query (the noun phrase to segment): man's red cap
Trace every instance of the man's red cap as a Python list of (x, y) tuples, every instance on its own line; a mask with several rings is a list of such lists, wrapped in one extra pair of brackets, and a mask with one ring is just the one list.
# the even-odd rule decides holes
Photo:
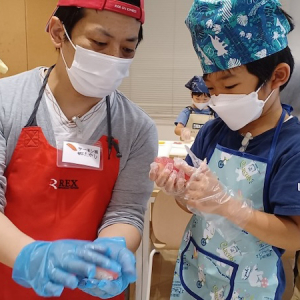
[(120, 0), (59, 0), (57, 7), (54, 11), (48, 22), (46, 27), (46, 31), (50, 30), (49, 29), (49, 23), (51, 18), (56, 12), (59, 6), (71, 6), (101, 10), (106, 10), (122, 14), (131, 17), (135, 18), (143, 24), (145, 20), (144, 0), (140, 0), (140, 7), (124, 2)]

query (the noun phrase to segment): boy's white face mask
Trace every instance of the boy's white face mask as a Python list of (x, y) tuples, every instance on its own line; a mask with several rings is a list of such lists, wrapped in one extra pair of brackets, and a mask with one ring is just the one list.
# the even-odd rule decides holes
[(202, 110), (208, 106), (210, 102), (202, 103), (198, 103), (193, 100), (193, 103), (195, 106), (196, 107), (200, 110)]
[(211, 95), (211, 101), (209, 105), (219, 116), (226, 124), (231, 130), (236, 131), (244, 127), (253, 121), (258, 119), (261, 115), (264, 107), (267, 102), (273, 94), (274, 90), (271, 93), (266, 100), (259, 100), (258, 93), (261, 88), (249, 94), (221, 94), (217, 96)]
[(109, 95), (117, 89), (121, 84), (123, 79), (129, 76), (129, 69), (133, 59), (125, 59), (107, 55), (83, 48), (77, 45), (75, 46), (65, 30), (66, 35), (75, 50), (74, 60), (71, 67), (68, 68), (61, 48), (62, 57), (66, 67), (69, 78), (75, 90), (84, 96), (98, 98), (103, 98)]

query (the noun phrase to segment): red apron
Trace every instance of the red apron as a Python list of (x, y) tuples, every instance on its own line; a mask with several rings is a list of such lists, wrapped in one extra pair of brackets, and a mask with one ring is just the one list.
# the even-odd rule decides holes
[[(60, 239), (69, 239), (94, 240), (97, 236), (97, 231), (111, 198), (113, 188), (118, 176), (119, 168), (119, 161), (116, 150), (112, 148), (109, 160), (107, 137), (103, 136), (100, 140), (103, 148), (103, 171), (69, 168), (59, 168), (56, 163), (57, 157), (57, 149), (51, 146), (46, 139), (40, 127), (36, 126), (31, 126), (23, 128), (9, 165), (5, 173), (8, 182), (6, 194), (7, 203), (5, 214), (21, 231), (36, 240), (50, 241)], [(12, 269), (7, 267), (0, 263), (0, 300), (31, 300), (46, 299), (37, 295), (33, 289), (24, 288), (13, 281), (12, 276)], [(95, 300), (96, 298), (85, 293), (78, 289), (72, 290), (65, 288), (61, 297), (49, 299), (76, 300)], [(124, 300), (124, 294), (112, 299), (116, 300)]]

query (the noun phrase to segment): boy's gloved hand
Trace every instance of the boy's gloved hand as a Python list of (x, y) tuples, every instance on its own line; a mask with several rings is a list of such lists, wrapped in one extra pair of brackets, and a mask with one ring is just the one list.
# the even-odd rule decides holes
[(121, 266), (117, 263), (96, 250), (95, 244), (91, 242), (75, 240), (60, 240), (52, 242), (36, 241), (24, 247), (19, 254), (14, 264), (12, 278), (19, 284), (25, 287), (33, 288), (38, 295), (46, 297), (60, 296), (65, 286), (73, 290), (78, 286), (79, 278), (93, 278), (96, 274), (96, 265), (120, 274)]
[(154, 181), (158, 187), (160, 187), (165, 193), (176, 197), (180, 197), (184, 195), (186, 183), (189, 178), (197, 169), (188, 165), (185, 161), (179, 158), (174, 158), (174, 160), (170, 159), (173, 163), (162, 164), (164, 163), (153, 162), (150, 166), (150, 171), (149, 176), (150, 180)]
[(79, 284), (79, 288), (83, 291), (93, 296), (105, 299), (111, 298), (120, 294), (127, 288), (129, 284), (136, 281), (136, 264), (135, 257), (131, 251), (126, 248), (126, 243), (124, 238), (99, 238), (94, 241), (95, 246), (95, 250), (100, 253), (117, 262), (121, 267), (121, 275), (117, 279), (113, 280), (108, 280), (86, 279), (81, 280)]
[(180, 137), (182, 141), (187, 141), (185, 142), (191, 141), (191, 130), (189, 128), (185, 127), (181, 129), (181, 133)]
[(243, 228), (248, 221), (253, 212), (252, 203), (250, 200), (239, 197), (234, 192), (223, 185), (218, 179), (215, 174), (212, 173), (204, 161), (196, 172), (194, 172), (187, 184), (184, 197), (187, 201), (186, 203), (189, 210), (195, 214), (207, 213), (208, 214), (214, 214), (225, 217), (240, 227)]

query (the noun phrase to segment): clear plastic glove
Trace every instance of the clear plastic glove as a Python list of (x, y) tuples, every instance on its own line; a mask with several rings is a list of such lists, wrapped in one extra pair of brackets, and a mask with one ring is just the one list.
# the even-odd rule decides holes
[(191, 134), (191, 130), (189, 128), (185, 127), (181, 129), (181, 133), (180, 137), (182, 141), (186, 141), (187, 142), (192, 140)]
[(190, 166), (183, 160), (179, 158), (172, 159), (163, 157), (155, 158), (155, 162), (150, 165), (150, 171), (149, 176), (150, 180), (154, 181), (158, 187), (162, 189), (165, 193), (176, 197), (180, 197), (184, 195), (187, 181), (190, 177), (197, 169)]
[(191, 177), (187, 185), (184, 197), (187, 202), (187, 207), (195, 214), (212, 214), (222, 216), (241, 228), (244, 228), (252, 214), (253, 210), (251, 201), (237, 196), (234, 192), (223, 185), (218, 179), (215, 174), (212, 173), (206, 163), (207, 162), (202, 162), (200, 167)]
[(94, 243), (85, 241), (73, 240), (61, 240), (52, 242), (36, 241), (24, 247), (18, 256), (14, 264), (12, 278), (19, 284), (28, 288), (33, 288), (38, 295), (45, 297), (59, 297), (63, 291), (64, 287), (72, 289), (77, 288), (80, 278), (93, 278), (96, 273), (96, 266), (104, 268), (120, 274), (121, 266), (116, 262), (97, 251)]
[(121, 274), (117, 279), (113, 280), (109, 280), (85, 279), (81, 280), (79, 284), (79, 288), (83, 291), (93, 296), (105, 299), (111, 298), (120, 294), (127, 288), (129, 284), (136, 281), (136, 264), (135, 257), (131, 251), (126, 248), (126, 243), (124, 238), (100, 238), (95, 241), (95, 249), (100, 253), (117, 262), (121, 267)]

